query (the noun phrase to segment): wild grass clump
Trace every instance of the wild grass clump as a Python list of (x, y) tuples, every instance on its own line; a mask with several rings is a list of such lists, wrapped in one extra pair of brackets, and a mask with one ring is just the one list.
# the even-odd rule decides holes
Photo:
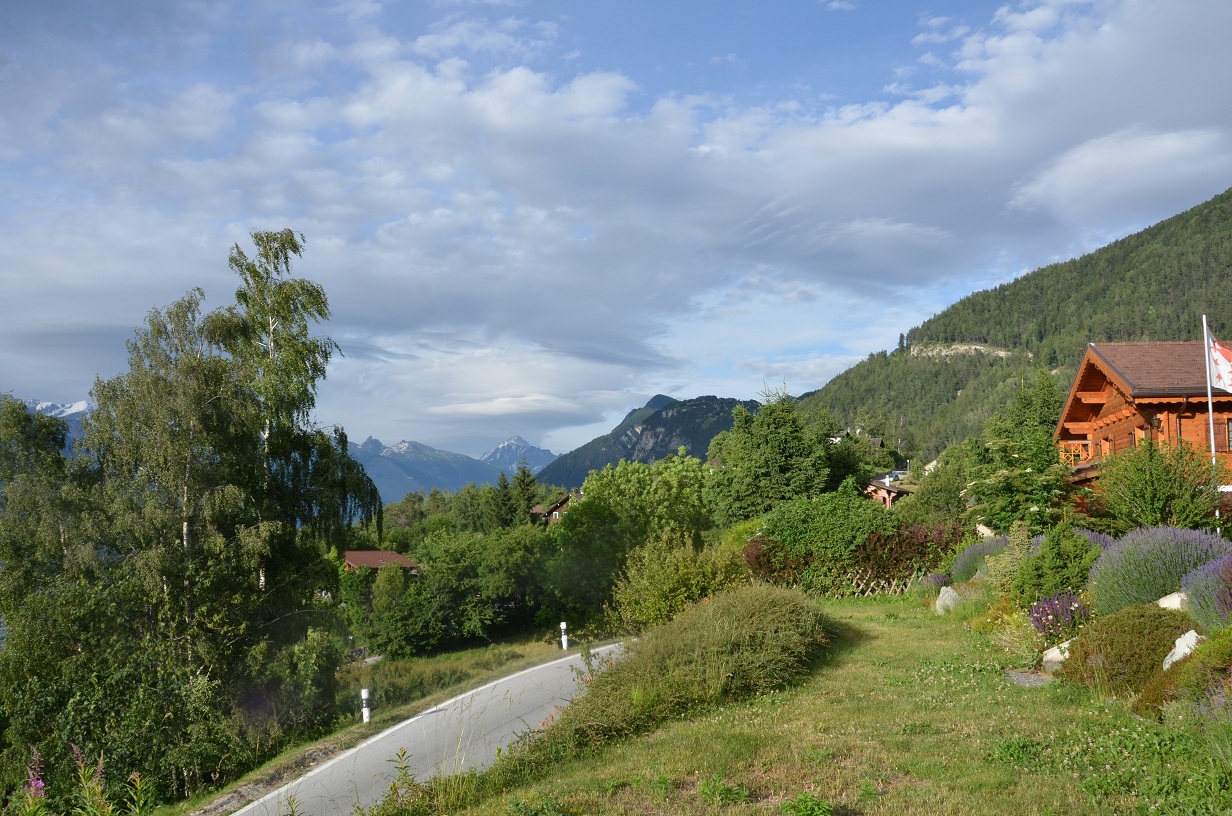
[(373, 664), (351, 664), (339, 670), (337, 711), (342, 714), (356, 714), (360, 709), (359, 688), (370, 688), (372, 706), (385, 708), (401, 705), (449, 688), (522, 657), (516, 649), (494, 646), (488, 648), (426, 658), (414, 658), (407, 660), (382, 660)]
[(1138, 694), (1152, 677), (1161, 670), (1163, 660), (1174, 647), (1177, 638), (1193, 627), (1188, 615), (1177, 610), (1165, 609), (1151, 603), (1125, 607), (1107, 616), (1095, 618), (1070, 645), (1068, 658), (1063, 665), (1061, 673), (1066, 679), (1111, 695)]
[(953, 583), (965, 583), (975, 577), (984, 564), (987, 557), (1001, 553), (1009, 546), (1009, 538), (1002, 536), (997, 538), (985, 540), (968, 546), (956, 555), (951, 565), (950, 572)]
[(1232, 544), (1211, 532), (1174, 528), (1157, 527), (1134, 530), (1103, 551), (1092, 567), (1090, 574), (1090, 592), (1094, 611), (1100, 615), (1106, 615), (1134, 604), (1150, 603), (1181, 589), (1182, 580), (1186, 574), (1211, 561), (1232, 553)]
[(1212, 561), (1186, 574), (1182, 579), (1181, 586), (1188, 599), (1190, 616), (1207, 631), (1216, 631), (1232, 621), (1232, 554)]
[(725, 592), (697, 603), (666, 624), (649, 629), (640, 639), (630, 644), (628, 653), (591, 679), (585, 692), (570, 703), (547, 729), (516, 746), (504, 762), (507, 772), (528, 764), (542, 766), (654, 728), (659, 724), (722, 704), (780, 688), (804, 677), (827, 642), (822, 612), (816, 601), (798, 590), (755, 584)]

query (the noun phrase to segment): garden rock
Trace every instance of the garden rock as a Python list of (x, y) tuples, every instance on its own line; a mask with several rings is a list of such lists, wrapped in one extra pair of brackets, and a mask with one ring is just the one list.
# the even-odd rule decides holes
[(1162, 667), (1165, 671), (1174, 663), (1190, 654), (1196, 648), (1197, 644), (1206, 639), (1194, 630), (1190, 630), (1180, 637), (1176, 639), (1174, 649), (1165, 657)]
[(957, 591), (952, 588), (947, 586), (940, 589), (935, 605), (935, 610), (937, 615), (943, 615), (951, 611), (957, 606), (961, 599)]
[(1046, 674), (1051, 675), (1059, 671), (1062, 665), (1069, 655), (1069, 648), (1072, 641), (1067, 641), (1050, 648), (1043, 653), (1042, 660), (1042, 669)]
[(1184, 611), (1188, 609), (1188, 600), (1187, 595), (1183, 592), (1178, 591), (1159, 599), (1156, 604), (1162, 608)]

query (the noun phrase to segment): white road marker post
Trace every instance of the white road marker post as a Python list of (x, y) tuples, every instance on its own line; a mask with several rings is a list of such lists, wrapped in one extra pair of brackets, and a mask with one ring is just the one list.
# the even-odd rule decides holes
[(563, 620), (560, 624), (561, 634), (561, 642), (562, 650), (568, 650), (568, 645), (567, 624)]
[(362, 713), (362, 719), (363, 723), (369, 723), (371, 714), (369, 703), (369, 688), (362, 688), (361, 691)]

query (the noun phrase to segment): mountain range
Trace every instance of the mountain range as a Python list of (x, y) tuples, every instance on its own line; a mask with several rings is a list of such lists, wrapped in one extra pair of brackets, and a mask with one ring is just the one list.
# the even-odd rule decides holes
[(503, 471), (511, 476), (524, 458), (533, 474), (557, 457), (552, 452), (529, 445), (521, 437), (515, 436), (499, 445), (480, 459), (437, 449), (421, 443), (404, 440), (390, 447), (371, 437), (351, 449), (351, 453), (363, 466), (376, 485), (385, 503), (398, 502), (410, 492), (430, 492), (433, 488), (456, 492), (469, 483), (478, 485), (495, 484)]

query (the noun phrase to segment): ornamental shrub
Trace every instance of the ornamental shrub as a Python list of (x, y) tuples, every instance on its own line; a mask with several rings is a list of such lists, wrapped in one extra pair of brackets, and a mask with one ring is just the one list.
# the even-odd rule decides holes
[(1232, 701), (1232, 627), (1224, 627), (1201, 642), (1189, 656), (1173, 665), (1144, 688), (1134, 706), (1135, 714), (1158, 717), (1168, 703), (1180, 703), (1183, 711), (1210, 716), (1227, 716), (1232, 710), (1229, 706)]
[(1090, 609), (1078, 595), (1069, 591), (1064, 591), (1054, 595), (1050, 595), (1033, 604), (1029, 611), (1029, 618), (1036, 631), (1044, 638), (1046, 644), (1060, 643), (1073, 638), (1091, 619)]
[(912, 523), (899, 525), (888, 531), (874, 531), (857, 545), (852, 557), (852, 566), (856, 572), (884, 579), (907, 579), (920, 572), (937, 569), (962, 540), (966, 528), (959, 520), (943, 524), (930, 524)]
[(1232, 555), (1216, 559), (1186, 574), (1182, 580), (1182, 590), (1187, 594), (1190, 616), (1207, 631), (1216, 631), (1232, 621)]
[(1123, 536), (1114, 544), (1105, 548), (1090, 570), (1090, 594), (1094, 611), (1099, 615), (1106, 615), (1131, 605), (1149, 603), (1180, 590), (1182, 580), (1186, 574), (1215, 559), (1232, 553), (1232, 544), (1211, 532), (1174, 528), (1138, 528)]
[(1061, 675), (1071, 681), (1112, 694), (1138, 693), (1161, 668), (1163, 660), (1174, 647), (1176, 638), (1193, 628), (1188, 615), (1177, 610), (1164, 609), (1153, 603), (1128, 606), (1107, 616), (1095, 618), (1069, 646), (1069, 657), (1062, 666)]
[(1063, 523), (1051, 529), (1043, 539), (1038, 550), (1023, 561), (1010, 583), (1010, 594), (1018, 605), (1025, 609), (1043, 598), (1065, 592), (1076, 593), (1085, 587), (1091, 567), (1100, 554), (1100, 550), (1085, 536), (1076, 531), (1068, 524)]
[(1005, 535), (1000, 537), (978, 542), (967, 547), (956, 555), (951, 565), (950, 572), (954, 583), (964, 583), (974, 578), (985, 563), (986, 557), (1003, 552), (1009, 546), (1009, 540)]

